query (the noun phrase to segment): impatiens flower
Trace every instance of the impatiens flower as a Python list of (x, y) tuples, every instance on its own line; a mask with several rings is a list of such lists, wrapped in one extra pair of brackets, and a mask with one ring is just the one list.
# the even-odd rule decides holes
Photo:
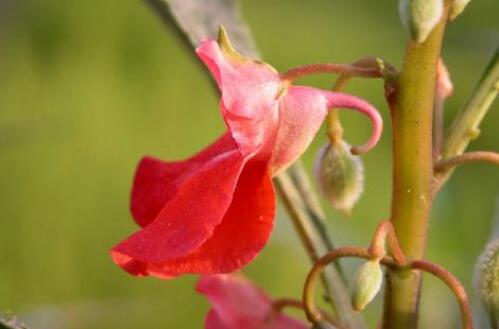
[(212, 308), (207, 315), (205, 322), (205, 329), (302, 329), (309, 328), (303, 323), (280, 313), (276, 313), (273, 308), (272, 299), (268, 296), (261, 289), (242, 277), (234, 275), (221, 274), (221, 275), (208, 276), (201, 278), (197, 286), (197, 291), (206, 296), (210, 301)]
[(203, 41), (196, 52), (211, 72), (221, 91), (220, 107), (228, 132), (198, 154), (184, 161), (166, 162), (147, 156), (139, 164), (134, 181), (131, 199), (131, 209), (134, 219), (143, 228), (111, 249), (111, 253), (114, 261), (128, 272), (137, 276), (151, 275), (163, 278), (171, 278), (185, 273), (204, 274), (227, 273), (240, 268), (256, 257), (267, 241), (272, 230), (275, 211), (275, 198), (271, 178), (294, 161), (304, 152), (316, 133), (330, 108), (342, 107), (357, 110), (369, 116), (373, 123), (373, 132), (367, 144), (358, 148), (360, 152), (368, 150), (376, 144), (380, 136), (382, 123), (378, 112), (367, 102), (346, 94), (330, 92), (308, 87), (292, 86), (289, 81), (281, 79), (277, 71), (269, 65), (242, 57), (231, 46), (222, 32), (220, 44), (212, 40)]

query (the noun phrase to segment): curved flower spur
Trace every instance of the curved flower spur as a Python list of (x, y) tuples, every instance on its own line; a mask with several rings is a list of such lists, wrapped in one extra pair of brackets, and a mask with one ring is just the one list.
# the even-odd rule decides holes
[(382, 129), (382, 120), (375, 108), (365, 101), (350, 95), (301, 86), (294, 86), (269, 65), (240, 56), (232, 47), (222, 28), (219, 41), (209, 40), (203, 41), (196, 51), (215, 79), (221, 92), (220, 107), (228, 132), (198, 154), (184, 161), (166, 162), (147, 156), (139, 164), (134, 181), (131, 199), (131, 210), (135, 220), (141, 229), (114, 247), (111, 252), (114, 262), (131, 274), (139, 276), (150, 275), (162, 278), (170, 278), (189, 273), (203, 275), (230, 272), (240, 268), (255, 258), (266, 243), (272, 230), (275, 213), (275, 196), (271, 178), (295, 161), (307, 148), (331, 108), (349, 108), (367, 115), (372, 122), (373, 130), (368, 142), (352, 151), (361, 153), (373, 148), (379, 139)]

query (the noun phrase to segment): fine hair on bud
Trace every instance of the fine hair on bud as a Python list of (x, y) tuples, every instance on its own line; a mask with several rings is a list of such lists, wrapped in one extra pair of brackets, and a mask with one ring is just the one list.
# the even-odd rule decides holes
[(492, 328), (499, 328), (499, 239), (492, 240), (494, 241), (489, 242), (485, 249), (479, 258), (475, 267), (474, 280), (475, 285), (478, 296), (481, 302), (488, 314), (490, 319)]
[(373, 300), (380, 290), (383, 282), (383, 274), (379, 260), (371, 260), (364, 263), (358, 270), (353, 282), (352, 293), (352, 306), (355, 311), (361, 311)]
[(332, 205), (336, 209), (350, 216), (352, 209), (362, 195), (364, 188), (364, 169), (362, 161), (360, 157), (352, 154), (350, 145), (342, 140), (334, 144), (327, 144), (319, 150), (315, 166), (315, 174), (321, 191), (324, 196)]
[(399, 8), (400, 18), (403, 24), (409, 31), (412, 39), (417, 42), (420, 43), (424, 42), (438, 23), (442, 16), (444, 11), (444, 7), (443, 0), (399, 0)]

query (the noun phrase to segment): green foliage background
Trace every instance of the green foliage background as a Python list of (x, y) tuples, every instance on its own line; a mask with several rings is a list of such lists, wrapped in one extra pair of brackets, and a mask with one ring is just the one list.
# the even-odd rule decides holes
[[(0, 0), (0, 309), (14, 311), (35, 329), (201, 328), (208, 303), (194, 292), (195, 277), (167, 281), (135, 278), (125, 274), (110, 262), (108, 249), (136, 229), (128, 211), (128, 196), (135, 166), (142, 155), (151, 154), (167, 159), (179, 159), (192, 154), (215, 139), (224, 129), (219, 115), (217, 95), (213, 94), (209, 79), (191, 52), (186, 51), (142, 1), (105, 0), (69, 1), (45, 0)], [(244, 14), (267, 61), (282, 70), (301, 64), (326, 61), (347, 62), (369, 55), (382, 57), (399, 66), (402, 59), (406, 34), (398, 20), (396, 1), (351, 1), (245, 0), (243, 4)], [(461, 168), (436, 200), (427, 257), (449, 268), (471, 289), (472, 264), (490, 233), (495, 204), (499, 191), (499, 171), (490, 165), (477, 164)], [(494, 0), (473, 1), (465, 14), (449, 27), (444, 49), (444, 56), (455, 82), (455, 91), (446, 111), (447, 123), (467, 98), (499, 41), (498, 2)], [(350, 219), (343, 218), (327, 206), (330, 228), (337, 244), (354, 243), (365, 245), (377, 222), (389, 215), (390, 181), (390, 125), (380, 81), (354, 81), (348, 90), (364, 97), (379, 108), (385, 118), (386, 128), (381, 146), (365, 156), (367, 191)], [(281, 209), (272, 240), (258, 259), (245, 272), (276, 296), (298, 296), (309, 264), (284, 213)], [(432, 279), (426, 281), (422, 309), (423, 327), (454, 328), (457, 309), (445, 288)], [(472, 149), (499, 150), (498, 128), (499, 114), (497, 103), (482, 126), (482, 136), (472, 144)], [(345, 113), (346, 135), (351, 143), (361, 143), (369, 134), (369, 122), (356, 114)], [(326, 140), (320, 133), (305, 158), (310, 172), (316, 149)], [(333, 76), (320, 76), (302, 81), (324, 88), (331, 86)], [(370, 321), (374, 323), (380, 300), (377, 305), (370, 307)]]

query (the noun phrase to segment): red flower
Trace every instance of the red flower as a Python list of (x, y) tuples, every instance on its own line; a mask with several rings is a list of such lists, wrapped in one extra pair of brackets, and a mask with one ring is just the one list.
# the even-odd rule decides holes
[(274, 312), (271, 298), (263, 291), (247, 280), (242, 277), (234, 275), (215, 275), (201, 278), (197, 286), (197, 290), (208, 298), (212, 306), (212, 308), (207, 315), (205, 322), (205, 329), (304, 329), (308, 328), (305, 324), (292, 318), (282, 314)]
[(345, 107), (357, 110), (369, 116), (373, 122), (374, 129), (370, 141), (361, 148), (369, 149), (378, 141), (381, 131), (381, 118), (374, 108), (364, 101), (349, 95), (290, 85), (289, 81), (283, 81), (271, 66), (242, 57), (237, 54), (222, 34), (221, 45), (211, 39), (203, 42), (196, 52), (209, 68), (221, 91), (220, 108), (229, 132), (200, 153), (184, 161), (166, 162), (150, 157), (144, 158), (139, 164), (133, 186), (131, 208), (133, 216), (142, 229), (114, 247), (111, 252), (114, 262), (133, 275), (152, 275), (168, 279), (185, 273), (206, 274), (227, 273), (240, 268), (256, 257), (267, 241), (272, 230), (275, 211), (275, 199), (271, 177), (297, 159), (305, 150), (322, 123), (329, 108)]

